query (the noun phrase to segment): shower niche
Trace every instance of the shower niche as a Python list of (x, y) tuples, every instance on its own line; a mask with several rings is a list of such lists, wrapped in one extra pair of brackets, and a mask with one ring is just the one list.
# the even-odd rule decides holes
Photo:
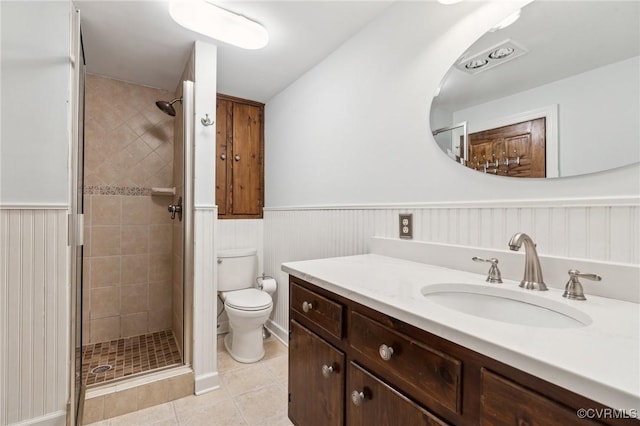
[[(85, 234), (83, 286), (83, 324), (82, 379), (84, 385), (90, 387), (164, 368), (183, 364), (183, 321), (182, 240), (181, 223), (167, 211), (167, 206), (175, 202), (173, 194), (159, 193), (151, 188), (181, 188), (182, 166), (174, 167), (174, 159), (182, 160), (174, 151), (181, 148), (174, 138), (175, 119), (155, 106), (157, 99), (174, 99), (174, 93), (87, 74), (86, 87), (84, 204), (85, 208)], [(181, 114), (180, 103), (173, 102)]]

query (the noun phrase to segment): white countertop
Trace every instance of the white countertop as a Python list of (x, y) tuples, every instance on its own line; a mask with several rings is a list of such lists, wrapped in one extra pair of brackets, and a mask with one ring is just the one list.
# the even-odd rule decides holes
[[(587, 295), (587, 301), (573, 301), (561, 297), (562, 291), (555, 289), (543, 292), (520, 289), (517, 282), (507, 280), (502, 284), (487, 284), (483, 275), (373, 254), (283, 263), (283, 271), (325, 289), (391, 316), (591, 399), (616, 409), (640, 413), (640, 304)], [(591, 317), (592, 323), (584, 327), (560, 329), (518, 325), (473, 316), (444, 307), (425, 298), (420, 291), (426, 284), (461, 283), (487, 287), (497, 286), (552, 300), (556, 304), (568, 305)]]

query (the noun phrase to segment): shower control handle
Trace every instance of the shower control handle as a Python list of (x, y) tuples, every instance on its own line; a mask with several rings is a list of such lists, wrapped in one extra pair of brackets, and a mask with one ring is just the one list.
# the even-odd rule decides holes
[(302, 310), (306, 313), (307, 313), (313, 309), (312, 303), (305, 301), (302, 304)]
[(179, 221), (182, 221), (182, 197), (179, 197), (177, 204), (169, 204), (168, 209), (168, 210), (171, 214), (171, 219), (174, 220), (177, 213)]

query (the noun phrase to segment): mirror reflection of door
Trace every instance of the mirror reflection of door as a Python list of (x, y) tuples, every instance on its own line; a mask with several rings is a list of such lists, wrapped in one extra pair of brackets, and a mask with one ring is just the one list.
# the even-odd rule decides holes
[(468, 134), (468, 143), (469, 147), (467, 167), (485, 172), (504, 176), (528, 178), (538, 178), (546, 176), (546, 140), (545, 117), (474, 133)]

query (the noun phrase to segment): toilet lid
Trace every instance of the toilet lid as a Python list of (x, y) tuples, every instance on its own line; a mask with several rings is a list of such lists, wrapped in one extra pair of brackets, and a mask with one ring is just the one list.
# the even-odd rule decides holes
[(255, 288), (246, 289), (228, 292), (224, 293), (225, 299), (225, 305), (236, 309), (243, 310), (252, 311), (265, 309), (271, 306), (272, 302), (271, 296), (265, 292)]

